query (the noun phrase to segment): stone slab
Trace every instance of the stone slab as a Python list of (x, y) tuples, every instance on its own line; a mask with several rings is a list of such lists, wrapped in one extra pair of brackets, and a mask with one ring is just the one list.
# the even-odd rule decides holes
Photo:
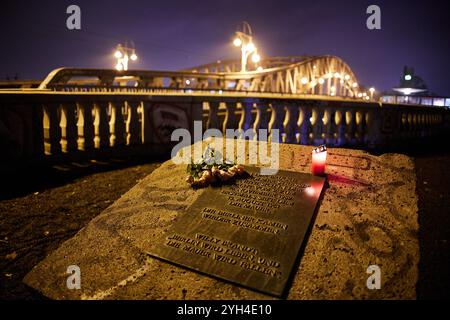
[(236, 180), (234, 184), (207, 188), (170, 229), (149, 254), (160, 259), (224, 280), (271, 295), (281, 297), (283, 294), (302, 245), (307, 241), (306, 236), (325, 182), (324, 178), (291, 171), (280, 171), (275, 175), (265, 176), (260, 174), (260, 168), (247, 166), (248, 178)]
[[(417, 282), (419, 257), (417, 199), (415, 192), (415, 177), (413, 160), (403, 155), (389, 154), (374, 156), (362, 151), (346, 149), (329, 149), (328, 168), (328, 186), (325, 191), (302, 259), (288, 292), (287, 299), (414, 299), (416, 295), (415, 287)], [(268, 296), (168, 264), (147, 255), (157, 241), (204, 191), (190, 189), (185, 182), (185, 166), (168, 161), (141, 182), (40, 263), (25, 277), (24, 282), (52, 299), (268, 299)], [(280, 169), (307, 173), (310, 169), (311, 147), (294, 145), (281, 145)], [(382, 273), (382, 290), (370, 290), (366, 289), (367, 269), (371, 265), (379, 265)], [(68, 290), (66, 284), (67, 277), (66, 270), (69, 265), (78, 265), (81, 270), (81, 290)]]

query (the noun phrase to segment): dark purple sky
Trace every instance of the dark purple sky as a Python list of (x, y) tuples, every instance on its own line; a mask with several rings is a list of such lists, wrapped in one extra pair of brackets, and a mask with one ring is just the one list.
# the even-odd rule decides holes
[[(379, 89), (388, 89), (398, 84), (404, 65), (412, 66), (426, 82), (431, 90), (439, 94), (450, 96), (450, 7), (447, 1), (366, 1), (280, 0), (276, 1), (256, 0), (182, 0), (109, 0), (60, 0), (48, 1), (13, 0), (1, 4), (0, 17), (0, 38), (2, 42), (0, 53), (0, 79), (18, 73), (21, 79), (41, 79), (53, 69), (61, 66), (72, 67), (111, 68), (114, 60), (112, 56), (116, 43), (134, 40), (140, 59), (138, 63), (131, 66), (136, 69), (176, 70), (230, 57), (238, 57), (239, 53), (230, 44), (237, 25), (244, 20), (249, 21), (254, 30), (255, 40), (263, 55), (309, 55), (332, 54), (343, 58), (355, 72), (361, 84)], [(78, 4), (82, 10), (82, 31), (70, 31), (66, 29), (66, 7), (71, 4)], [(366, 28), (366, 8), (371, 4), (380, 5), (382, 12), (382, 31), (371, 31)]]

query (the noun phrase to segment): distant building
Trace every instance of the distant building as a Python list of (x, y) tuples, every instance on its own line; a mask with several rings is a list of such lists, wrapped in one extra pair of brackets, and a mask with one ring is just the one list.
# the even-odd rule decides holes
[(450, 107), (450, 97), (443, 97), (430, 92), (427, 86), (422, 78), (415, 74), (414, 69), (405, 65), (402, 77), (401, 77), (399, 86), (391, 89), (390, 91), (384, 93), (381, 99), (384, 103), (416, 104), (420, 105)]

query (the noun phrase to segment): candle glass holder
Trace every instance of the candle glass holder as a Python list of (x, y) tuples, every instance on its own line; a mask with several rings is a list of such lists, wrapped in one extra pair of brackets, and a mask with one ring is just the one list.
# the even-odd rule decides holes
[(320, 176), (324, 176), (325, 174), (326, 165), (327, 153), (327, 149), (325, 145), (323, 145), (314, 149), (312, 153), (312, 157), (311, 172), (313, 175)]

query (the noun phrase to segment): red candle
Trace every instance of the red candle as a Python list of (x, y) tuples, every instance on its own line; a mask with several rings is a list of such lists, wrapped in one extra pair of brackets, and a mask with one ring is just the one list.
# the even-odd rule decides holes
[(323, 145), (319, 147), (314, 149), (312, 153), (312, 163), (311, 170), (312, 174), (317, 176), (321, 176), (325, 175), (325, 171), (327, 154), (327, 150), (325, 145)]

